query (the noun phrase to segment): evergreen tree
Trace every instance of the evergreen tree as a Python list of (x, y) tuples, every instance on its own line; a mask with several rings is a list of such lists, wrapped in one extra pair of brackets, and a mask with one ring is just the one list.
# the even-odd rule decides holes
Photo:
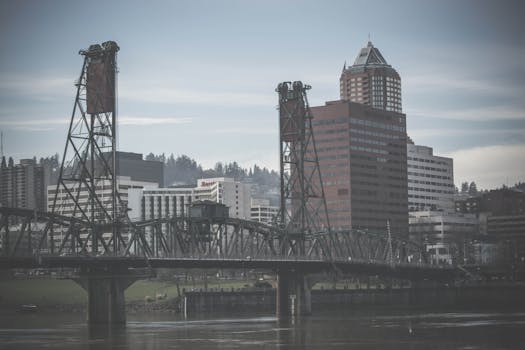
[(475, 182), (473, 181), (469, 184), (468, 191), (469, 195), (470, 195), (474, 196), (478, 194), (477, 186)]

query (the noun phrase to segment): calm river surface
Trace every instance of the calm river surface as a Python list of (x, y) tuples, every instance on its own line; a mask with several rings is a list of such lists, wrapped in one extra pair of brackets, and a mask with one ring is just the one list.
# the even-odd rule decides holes
[(45, 313), (25, 314), (0, 312), (0, 349), (247, 349), (439, 349), (525, 349), (525, 312), (509, 311), (505, 312), (491, 311), (431, 311), (419, 309), (405, 310), (376, 310), (316, 312), (311, 316), (295, 320), (281, 321), (272, 316), (223, 315), (219, 314), (195, 316), (187, 320), (168, 314), (129, 314), (127, 327), (110, 331), (104, 329), (89, 329), (84, 320), (84, 314)]

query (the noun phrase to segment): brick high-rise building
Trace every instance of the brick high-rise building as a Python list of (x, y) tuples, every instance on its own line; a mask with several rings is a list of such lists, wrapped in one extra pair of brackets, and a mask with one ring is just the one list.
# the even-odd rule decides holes
[(388, 64), (378, 49), (369, 41), (366, 47), (361, 49), (353, 65), (347, 68), (345, 63), (340, 79), (340, 96), (341, 100), (346, 100), (367, 105), (377, 109), (402, 113), (401, 92), (401, 80), (397, 71)]
[(336, 230), (364, 229), (385, 232), (389, 220), (393, 235), (408, 238), (407, 152), (406, 116), (397, 112), (380, 110), (361, 104), (343, 100), (328, 102), (324, 106), (312, 107), (314, 131), (328, 211), (331, 227)]

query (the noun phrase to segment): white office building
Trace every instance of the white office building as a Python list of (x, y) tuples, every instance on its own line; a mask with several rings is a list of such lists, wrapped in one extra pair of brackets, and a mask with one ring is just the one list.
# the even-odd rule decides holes
[(218, 178), (198, 179), (196, 187), (145, 188), (141, 189), (134, 189), (130, 191), (129, 197), (130, 216), (132, 220), (142, 220), (180, 216), (187, 216), (192, 202), (197, 201), (208, 200), (226, 205), (229, 209), (229, 216), (235, 218), (250, 219), (251, 199), (251, 189), (250, 185), (228, 178)]
[[(78, 195), (78, 205), (77, 207), (71, 197), (63, 187), (59, 188), (56, 198), (55, 211), (53, 213), (71, 217), (84, 218), (83, 212), (87, 218), (91, 218), (90, 196), (87, 187), (82, 186)], [(145, 187), (157, 187), (158, 183), (132, 180), (129, 176), (117, 176), (116, 180), (118, 191), (122, 206), (122, 210), (129, 208), (129, 193), (134, 190), (141, 189)], [(95, 193), (107, 212), (112, 213), (112, 193), (111, 180), (97, 180), (95, 187)], [(57, 191), (57, 185), (49, 185), (47, 188), (47, 212), (53, 211), (53, 205)], [(58, 245), (66, 234), (64, 227), (59, 227), (65, 231), (60, 231), (58, 225), (54, 232), (55, 241)], [(111, 232), (103, 232), (102, 235), (107, 242), (111, 236)], [(78, 183), (70, 188), (75, 196), (77, 195)], [(95, 212), (95, 219), (106, 217), (101, 213)], [(91, 243), (88, 241), (87, 250), (91, 249)], [(81, 238), (85, 239), (88, 234), (81, 234)]]
[(252, 199), (251, 204), (251, 220), (256, 221), (267, 224), (271, 224), (276, 216), (277, 216), (279, 211), (279, 207), (270, 205), (270, 199)]
[[(141, 189), (146, 187), (150, 188), (157, 187), (158, 183), (132, 180), (127, 176), (117, 176), (116, 180), (118, 189), (119, 196), (124, 207), (128, 204), (128, 195), (131, 190), (136, 189)], [(74, 212), (76, 217), (81, 218), (82, 216), (78, 207), (75, 210), (75, 205), (71, 198), (63, 187), (60, 187), (57, 197), (55, 213), (60, 215), (73, 216)], [(112, 209), (111, 186), (111, 180), (97, 180), (95, 191), (98, 197), (110, 213)], [(91, 213), (89, 203), (89, 192), (86, 187), (82, 187), (79, 194), (78, 199), (79, 205), (89, 218)], [(47, 186), (47, 211), (51, 213), (55, 196), (57, 189), (56, 184)], [(78, 183), (72, 188), (76, 196), (76, 188), (78, 188)]]
[(434, 155), (431, 147), (416, 145), (409, 139), (407, 146), (407, 164), (408, 186), (408, 199), (409, 211), (438, 211), (455, 212), (454, 193), (453, 159)]

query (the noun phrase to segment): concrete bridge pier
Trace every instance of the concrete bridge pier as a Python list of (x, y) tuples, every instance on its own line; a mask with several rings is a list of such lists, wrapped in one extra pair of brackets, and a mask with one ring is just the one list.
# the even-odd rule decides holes
[(277, 281), (276, 312), (277, 318), (284, 318), (290, 316), (302, 316), (311, 314), (311, 287), (307, 277), (305, 274), (294, 271), (277, 271)]
[(130, 273), (128, 270), (117, 271), (93, 269), (81, 271), (79, 275), (72, 279), (77, 283), (87, 292), (88, 296), (87, 321), (91, 325), (101, 325), (105, 324), (122, 325), (126, 323), (126, 312), (124, 291), (137, 280), (145, 277)]

